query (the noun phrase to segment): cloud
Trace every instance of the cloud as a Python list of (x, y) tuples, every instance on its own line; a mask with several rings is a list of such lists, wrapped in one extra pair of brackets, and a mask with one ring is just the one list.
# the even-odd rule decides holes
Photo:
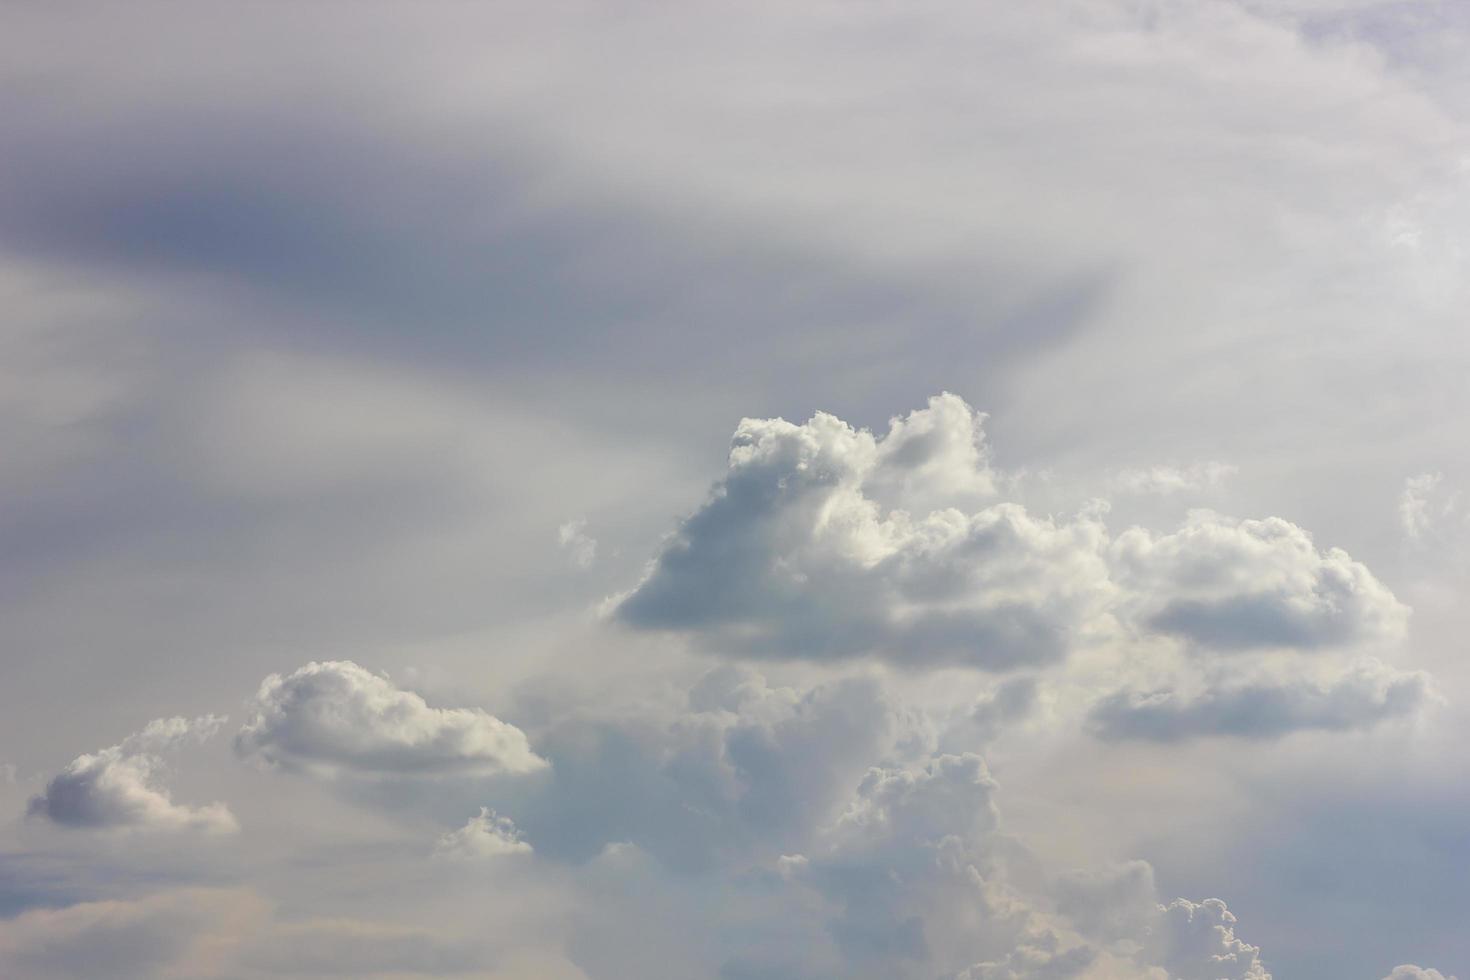
[(166, 765), (161, 754), (186, 742), (208, 739), (227, 721), (221, 716), (201, 716), (192, 720), (181, 717), (157, 719), (119, 744), (77, 758), (48, 783), (43, 793), (31, 799), (27, 812), (67, 828), (126, 829), (165, 831), (189, 830), (224, 834), (239, 829), (234, 817), (221, 802), (197, 807), (174, 803), (167, 789), (158, 784)]
[(1414, 965), (1401, 965), (1393, 969), (1383, 980), (1457, 980), (1452, 976), (1447, 976), (1435, 969), (1422, 968)]
[(1238, 471), (1233, 465), (1211, 460), (1182, 467), (1165, 465), (1120, 470), (1111, 477), (1109, 484), (1112, 489), (1124, 493), (1168, 496), (1178, 493), (1190, 493), (1217, 488)]
[(681, 525), (643, 581), (615, 607), (618, 619), (637, 628), (698, 632), (717, 650), (743, 655), (832, 659), (871, 654), (910, 666), (955, 663), (998, 669), (1059, 660), (1107, 587), (1102, 525), (1089, 513), (1068, 522), (1033, 517), (1017, 504), (999, 504), (968, 514), (952, 508), (916, 512), (879, 506), (985, 496), (993, 487), (981, 435), (982, 416), (952, 394), (931, 398), (928, 407), (894, 419), (881, 439), (821, 412), (801, 426), (778, 419), (744, 419), (734, 434), (727, 473), (703, 507)]
[(869, 655), (912, 667), (960, 665), (996, 670), (1058, 663), (1077, 645), (1116, 637), (1119, 625), (1136, 635), (1171, 638), (1196, 657), (1249, 652), (1335, 651), (1393, 646), (1405, 637), (1409, 611), (1364, 565), (1339, 548), (1319, 550), (1307, 531), (1281, 518), (1237, 520), (1204, 510), (1192, 511), (1180, 529), (1165, 534), (1134, 526), (1111, 539), (1103, 521), (1106, 505), (1092, 505), (1070, 520), (1034, 516), (1018, 503), (991, 501), (971, 511), (1000, 486), (981, 429), (984, 417), (953, 394), (940, 394), (919, 410), (893, 420), (882, 437), (820, 412), (801, 426), (778, 419), (744, 419), (735, 431), (726, 475), (663, 547), (638, 586), (612, 603), (614, 617), (633, 628), (680, 632), (698, 638), (703, 649), (735, 656), (828, 660)]
[(1383, 721), (1411, 716), (1435, 698), (1430, 678), (1422, 671), (1399, 671), (1374, 661), (1365, 661), (1327, 683), (1305, 680), (1235, 684), (1230, 681), (1191, 697), (1170, 688), (1145, 692), (1123, 690), (1107, 696), (1091, 707), (1087, 722), (1093, 732), (1104, 739), (1138, 739), (1169, 743), (1195, 737), (1224, 735), (1251, 738), (1270, 738), (1302, 730), (1348, 731), (1372, 728)]
[(478, 815), (470, 819), (463, 827), (442, 835), (434, 846), (434, 857), (465, 859), (479, 859), (531, 853), (532, 847), (522, 839), (513, 822), (496, 814), (494, 810), (482, 806)]
[(561, 861), (585, 862), (615, 843), (629, 842), (672, 868), (707, 871), (747, 857), (752, 850), (788, 850), (804, 843), (811, 827), (830, 816), (873, 760), (889, 752), (899, 729), (895, 707), (877, 682), (867, 677), (841, 679), (803, 689), (770, 686), (759, 673), (728, 665), (704, 674), (677, 710), (651, 704), (627, 717), (570, 716), (551, 726), (537, 744), (552, 765), (548, 780), (528, 787), (524, 797), (505, 807), (540, 855)]
[(1406, 478), (1399, 500), (1399, 514), (1402, 527), (1406, 536), (1413, 540), (1420, 539), (1439, 515), (1431, 511), (1431, 500), (1443, 479), (1443, 475), (1439, 473), (1425, 473)]
[(30, 910), (0, 923), (0, 974), (15, 980), (89, 980), (103, 976), (120, 980), (150, 980), (162, 976), (221, 976), (214, 967), (211, 947), (219, 941), (227, 945), (257, 928), (265, 913), (263, 903), (249, 892), (223, 889), (181, 889), (138, 899), (83, 902), (62, 908)]
[(0, 972), (9, 980), (95, 980), (98, 976), (125, 980), (155, 980), (160, 977), (216, 978), (226, 980), (248, 977), (483, 975), (488, 959), (480, 941), (449, 933), (381, 921), (317, 917), (288, 922), (277, 917), (270, 903), (248, 888), (179, 888), (131, 899), (81, 902), (56, 909), (30, 910), (0, 923)]
[(1259, 958), (1260, 950), (1237, 938), (1234, 931), (1236, 919), (1220, 899), (1208, 899), (1199, 903), (1178, 899), (1161, 908), (1160, 936), (1162, 943), (1161, 965), (1168, 969), (1171, 980), (1272, 980)]
[(1129, 595), (1135, 621), (1152, 630), (1173, 635), (1203, 647), (1224, 651), (1275, 648), (1309, 649), (1401, 640), (1409, 612), (1365, 567), (1339, 548), (1319, 552), (1306, 530), (1280, 518), (1234, 521), (1208, 511), (1195, 511), (1177, 533), (1159, 535), (1138, 527), (1119, 534), (1110, 551), (1119, 582)]
[(584, 570), (590, 568), (596, 560), (597, 541), (585, 533), (586, 523), (585, 519), (576, 519), (560, 525), (558, 529), (558, 543), (574, 566)]
[(1006, 727), (1023, 719), (1032, 712), (1037, 702), (1038, 690), (1037, 680), (1033, 677), (1019, 677), (1006, 680), (979, 700), (970, 711), (969, 717), (983, 741), (991, 741)]
[(532, 751), (523, 731), (476, 708), (430, 708), (419, 694), (399, 689), (384, 676), (373, 673), (349, 661), (312, 662), (285, 676), (273, 673), (264, 680), (250, 707), (251, 715), (234, 739), (239, 756), (288, 771), (307, 771), (329, 776), (344, 772), (381, 775), (492, 774), (533, 772), (547, 764)]

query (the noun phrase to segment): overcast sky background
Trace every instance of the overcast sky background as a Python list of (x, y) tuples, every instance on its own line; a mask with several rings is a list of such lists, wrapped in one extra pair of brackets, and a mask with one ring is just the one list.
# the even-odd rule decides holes
[(10, 978), (478, 977), (499, 980), (1438, 980), (1470, 976), (1470, 608), (1470, 6), (1455, 0), (1061, 0), (1054, 2), (539, 3), (4, 4), (0, 19), (0, 975)]

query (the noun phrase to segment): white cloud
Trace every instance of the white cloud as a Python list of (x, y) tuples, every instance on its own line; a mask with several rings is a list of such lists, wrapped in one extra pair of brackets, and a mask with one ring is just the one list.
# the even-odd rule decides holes
[(461, 859), (479, 859), (531, 853), (532, 847), (521, 838), (513, 822), (496, 814), (493, 809), (482, 807), (478, 815), (474, 816), (462, 827), (441, 836), (435, 844), (434, 853), (435, 857)]
[(1272, 980), (1260, 961), (1260, 949), (1237, 938), (1234, 931), (1236, 919), (1221, 900), (1211, 898), (1199, 903), (1178, 899), (1161, 908), (1160, 936), (1162, 943), (1161, 965), (1168, 969), (1171, 980)]
[(821, 412), (801, 426), (778, 419), (741, 421), (733, 440), (727, 475), (663, 550), (645, 580), (616, 607), (618, 618), (634, 627), (702, 632), (714, 648), (737, 654), (828, 659), (871, 653), (906, 664), (960, 663), (997, 669), (1060, 659), (1107, 591), (1103, 527), (1091, 511), (1066, 522), (1032, 516), (1016, 504), (999, 504), (968, 514), (952, 507), (911, 513), (900, 505), (942, 497), (962, 500), (990, 490), (991, 478), (979, 440), (980, 415), (953, 394), (932, 397), (928, 407), (895, 419), (881, 439)]
[(1223, 651), (1275, 648), (1309, 649), (1397, 642), (1404, 637), (1409, 611), (1365, 566), (1337, 547), (1319, 552), (1307, 531), (1281, 518), (1235, 521), (1209, 511), (1194, 511), (1180, 530), (1163, 536), (1141, 528), (1128, 529), (1115, 539), (1110, 554), (1118, 581), (1127, 594), (1131, 620), (1148, 629), (1175, 636), (1202, 647)]
[(1400, 965), (1382, 980), (1456, 980), (1455, 976), (1448, 976), (1435, 969), (1429, 968), (1423, 968), (1413, 965)]
[(181, 717), (157, 719), (119, 744), (80, 756), (49, 781), (43, 793), (30, 800), (28, 813), (46, 818), (60, 826), (74, 828), (157, 830), (191, 830), (212, 833), (227, 833), (239, 829), (234, 817), (222, 802), (196, 807), (174, 803), (168, 790), (159, 783), (166, 766), (162, 754), (188, 741), (208, 739), (227, 721), (221, 716), (202, 716), (192, 720)]
[(561, 524), (558, 529), (558, 543), (574, 566), (584, 570), (590, 568), (596, 561), (597, 541), (585, 533), (586, 521), (580, 518)]
[(476, 708), (432, 708), (416, 693), (399, 689), (392, 682), (349, 661), (311, 662), (288, 675), (272, 674), (265, 679), (250, 706), (251, 714), (234, 740), (237, 754), (282, 769), (331, 775), (342, 772), (407, 775), (459, 773), (528, 773), (547, 765), (532, 750), (523, 731)]

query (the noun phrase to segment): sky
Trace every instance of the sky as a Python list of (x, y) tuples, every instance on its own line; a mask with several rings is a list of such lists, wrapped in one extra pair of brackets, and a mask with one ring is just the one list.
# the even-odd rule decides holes
[(0, 976), (14, 980), (470, 977), (503, 980), (1444, 980), (1470, 976), (1470, 665), (1470, 330), (1470, 7), (1458, 0), (861, 0), (230, 4), (139, 2), (0, 6)]

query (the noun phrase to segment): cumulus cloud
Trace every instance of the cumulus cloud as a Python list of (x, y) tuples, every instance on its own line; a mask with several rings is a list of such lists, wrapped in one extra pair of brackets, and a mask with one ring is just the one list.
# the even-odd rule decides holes
[(190, 741), (199, 741), (214, 735), (227, 719), (211, 715), (191, 719), (176, 717), (155, 720), (119, 744), (80, 756), (49, 781), (43, 793), (30, 800), (28, 813), (69, 828), (160, 830), (190, 830), (223, 834), (238, 829), (235, 819), (222, 802), (197, 807), (175, 803), (160, 781), (165, 769), (164, 753)]
[(698, 633), (715, 650), (737, 655), (828, 659), (870, 654), (908, 665), (962, 664), (995, 670), (1059, 661), (1080, 638), (1105, 636), (1118, 620), (1139, 632), (1170, 636), (1205, 651), (1312, 650), (1394, 643), (1405, 633), (1408, 611), (1365, 567), (1340, 549), (1319, 550), (1305, 530), (1281, 518), (1236, 521), (1208, 511), (1194, 511), (1179, 530), (1166, 534), (1135, 527), (1110, 540), (1099, 505), (1066, 520), (1034, 516), (1018, 503), (997, 502), (965, 511), (997, 486), (981, 434), (982, 417), (957, 396), (942, 393), (877, 436), (821, 412), (800, 426), (778, 419), (744, 419), (735, 432), (726, 475), (666, 544), (641, 583), (614, 606), (617, 618), (633, 627)]
[(478, 815), (471, 818), (463, 827), (443, 835), (436, 842), (433, 856), (442, 858), (479, 859), (531, 853), (532, 847), (522, 839), (512, 820), (499, 816), (490, 808), (482, 807)]
[(1271, 681), (1243, 684), (1227, 682), (1192, 696), (1172, 689), (1115, 692), (1093, 705), (1087, 721), (1095, 734), (1108, 739), (1142, 739), (1165, 742), (1210, 735), (1269, 738), (1300, 730), (1344, 731), (1370, 728), (1386, 720), (1413, 715), (1434, 697), (1432, 682), (1424, 671), (1398, 671), (1376, 661), (1365, 661), (1326, 683), (1313, 680)]
[(432, 708), (416, 693), (398, 688), (389, 679), (349, 661), (311, 662), (288, 675), (272, 674), (265, 679), (250, 706), (251, 714), (234, 741), (238, 755), (276, 768), (330, 775), (347, 772), (384, 775), (528, 773), (547, 765), (533, 752), (523, 731), (476, 708)]
[(1179, 531), (1161, 535), (1136, 527), (1119, 534), (1111, 549), (1114, 570), (1129, 597), (1135, 620), (1147, 628), (1179, 637), (1200, 646), (1223, 651), (1275, 648), (1313, 649), (1358, 643), (1391, 642), (1403, 638), (1409, 611), (1365, 567), (1339, 548), (1319, 551), (1306, 530), (1280, 518), (1234, 521), (1208, 511), (1195, 511)]
[(1210, 899), (1197, 903), (1178, 898), (1161, 909), (1160, 937), (1163, 946), (1161, 963), (1169, 972), (1170, 980), (1272, 980), (1259, 959), (1260, 949), (1237, 938), (1234, 931), (1236, 918), (1220, 899)]
[(575, 567), (585, 570), (592, 566), (596, 561), (597, 541), (585, 533), (586, 525), (585, 519), (576, 519), (562, 524), (558, 529), (558, 544)]
[(1414, 965), (1400, 965), (1382, 980), (1456, 980), (1455, 976), (1447, 976), (1435, 969), (1422, 968)]
[(616, 607), (617, 618), (634, 627), (701, 632), (718, 648), (737, 654), (828, 659), (871, 653), (909, 664), (960, 663), (996, 668), (1058, 660), (1107, 587), (1103, 527), (1091, 512), (1065, 522), (1031, 516), (1020, 505), (999, 504), (969, 513), (952, 508), (910, 511), (901, 506), (940, 497), (969, 500), (991, 491), (992, 482), (981, 440), (981, 416), (956, 396), (943, 393), (923, 408), (891, 422), (886, 437), (877, 437), (822, 412), (800, 426), (778, 419), (744, 419), (734, 435), (727, 475), (661, 552), (644, 581)]

